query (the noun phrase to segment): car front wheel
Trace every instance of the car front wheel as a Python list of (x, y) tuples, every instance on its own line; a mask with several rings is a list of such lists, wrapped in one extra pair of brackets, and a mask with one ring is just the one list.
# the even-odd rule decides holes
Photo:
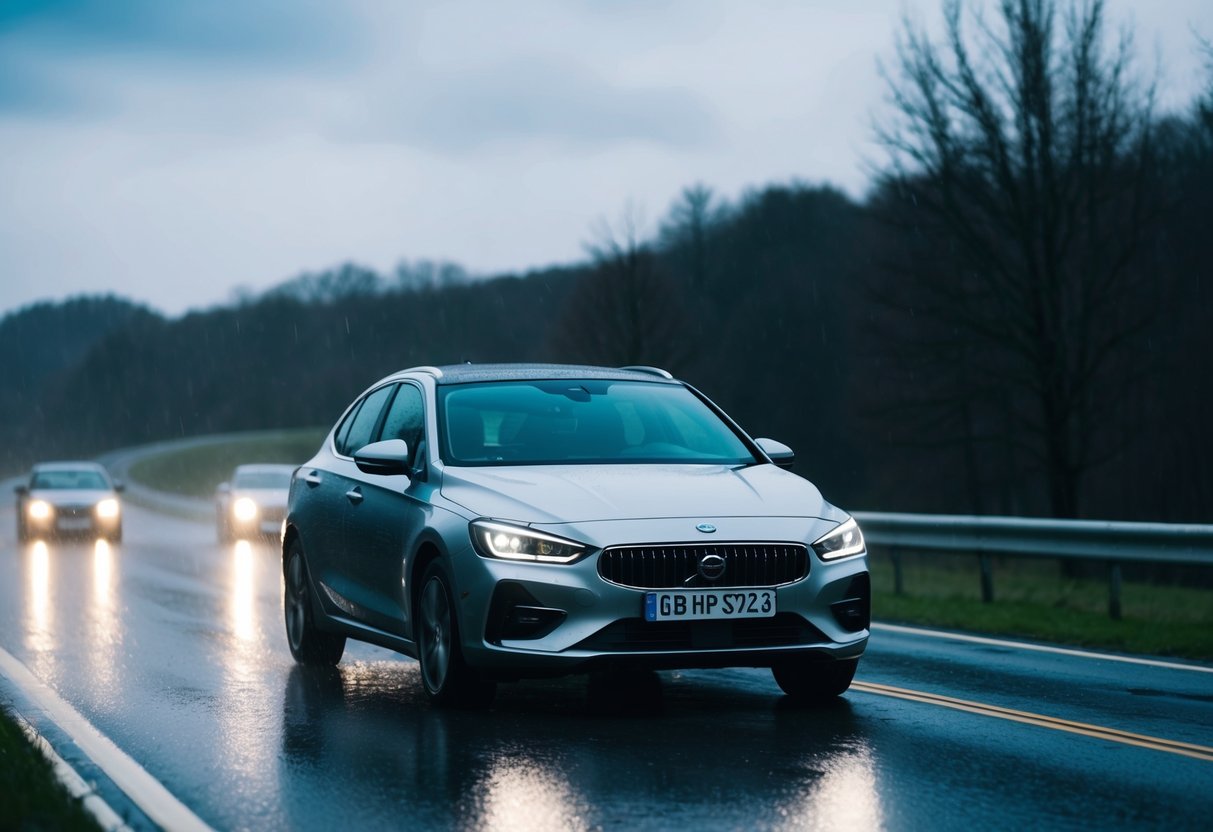
[(346, 638), (340, 635), (319, 630), (315, 625), (312, 601), (306, 563), (300, 541), (296, 537), (288, 551), (285, 593), (285, 622), (290, 650), (296, 661), (306, 665), (335, 666), (339, 661), (344, 651)]
[(482, 708), (490, 705), (496, 693), (496, 683), (477, 674), (464, 661), (460, 644), (458, 622), (449, 580), (440, 562), (436, 561), (428, 567), (422, 580), (417, 615), (418, 650), (423, 684), (427, 695), (438, 705), (468, 708)]
[(783, 691), (794, 699), (809, 702), (825, 702), (839, 696), (849, 688), (857, 668), (858, 659), (828, 660), (798, 658), (787, 660), (775, 665), (772, 669), (775, 680)]

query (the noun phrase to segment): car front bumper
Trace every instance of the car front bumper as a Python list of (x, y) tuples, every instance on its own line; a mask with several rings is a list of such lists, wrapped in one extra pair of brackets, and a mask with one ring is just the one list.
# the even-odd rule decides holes
[[(653, 622), (644, 621), (645, 598), (650, 589), (611, 584), (598, 574), (599, 550), (570, 565), (523, 563), (482, 557), (469, 547), (451, 558), (458, 597), (463, 646), (469, 664), (505, 676), (559, 674), (609, 667), (691, 668), (696, 667), (769, 666), (791, 656), (816, 656), (824, 660), (857, 658), (867, 644), (870, 596), (867, 554), (823, 563), (809, 548), (807, 577), (775, 587), (776, 615), (771, 618)], [(624, 535), (624, 544), (653, 534), (655, 529), (635, 528)], [(783, 538), (799, 544), (817, 532), (801, 528), (799, 535)], [(742, 540), (754, 540), (758, 528), (734, 529)]]

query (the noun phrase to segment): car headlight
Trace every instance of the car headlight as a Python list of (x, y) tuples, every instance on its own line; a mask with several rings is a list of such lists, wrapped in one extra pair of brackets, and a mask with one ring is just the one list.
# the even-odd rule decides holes
[(834, 560), (859, 554), (865, 551), (865, 542), (861, 531), (853, 517), (848, 519), (841, 524), (812, 543), (812, 548), (822, 560)]
[(249, 521), (253, 519), (257, 516), (258, 510), (257, 504), (250, 498), (246, 497), (241, 497), (234, 502), (232, 508), (233, 516), (240, 521)]
[(510, 560), (551, 563), (571, 563), (583, 555), (587, 549), (585, 545), (523, 527), (484, 520), (478, 520), (471, 523), (471, 536), (479, 555)]
[(120, 506), (118, 500), (114, 498), (106, 498), (97, 503), (95, 510), (98, 518), (107, 519), (112, 519), (118, 517), (120, 510)]
[(52, 509), (49, 503), (43, 500), (33, 500), (28, 505), (27, 510), (30, 518), (36, 520), (44, 520), (49, 518), (52, 513)]

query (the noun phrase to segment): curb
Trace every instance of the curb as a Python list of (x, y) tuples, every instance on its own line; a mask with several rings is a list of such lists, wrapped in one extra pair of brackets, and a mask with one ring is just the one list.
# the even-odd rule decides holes
[(26, 718), (14, 709), (8, 713), (21, 728), (27, 739), (51, 764), (57, 778), (74, 799), (79, 800), (83, 806), (106, 832), (135, 832), (88, 782), (56, 752), (48, 740), (36, 730)]

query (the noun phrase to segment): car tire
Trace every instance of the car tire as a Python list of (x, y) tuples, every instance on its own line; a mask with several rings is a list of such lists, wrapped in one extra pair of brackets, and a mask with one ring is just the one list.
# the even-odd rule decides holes
[(426, 570), (421, 582), (416, 614), (418, 651), (423, 685), (427, 696), (439, 706), (475, 709), (488, 707), (496, 695), (496, 682), (483, 677), (467, 665), (462, 655), (457, 612), (454, 606), (450, 580), (441, 562), (435, 560)]
[(16, 527), (17, 525), (17, 539), (19, 543), (27, 543), (31, 537), (27, 526), (23, 519), (19, 506)]
[(288, 550), (285, 580), (284, 616), (289, 648), (296, 661), (302, 664), (316, 666), (334, 666), (339, 662), (344, 651), (346, 640), (345, 636), (320, 630), (316, 626), (314, 619), (314, 609), (307, 566), (300, 540), (296, 537)]
[(826, 702), (844, 693), (850, 686), (858, 665), (858, 659), (827, 660), (798, 658), (786, 660), (772, 667), (773, 677), (784, 693), (796, 700), (808, 702)]

